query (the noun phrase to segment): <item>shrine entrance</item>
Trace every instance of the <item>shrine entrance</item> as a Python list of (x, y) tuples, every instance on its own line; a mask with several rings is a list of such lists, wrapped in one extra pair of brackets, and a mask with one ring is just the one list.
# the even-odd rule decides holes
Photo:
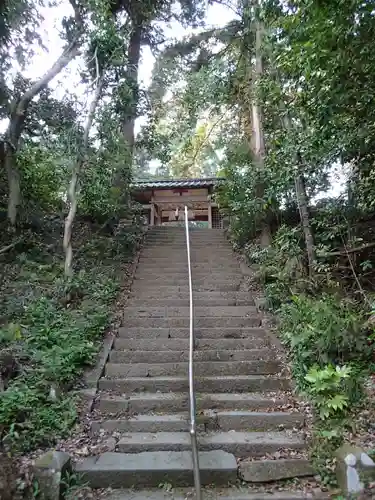
[(162, 181), (156, 181), (138, 182), (133, 185), (133, 196), (143, 207), (143, 212), (150, 226), (178, 226), (184, 224), (184, 206), (188, 207), (189, 224), (192, 228), (197, 227), (218, 228), (222, 228), (222, 219), (220, 215), (216, 204), (212, 196), (215, 185), (223, 179), (174, 179)]

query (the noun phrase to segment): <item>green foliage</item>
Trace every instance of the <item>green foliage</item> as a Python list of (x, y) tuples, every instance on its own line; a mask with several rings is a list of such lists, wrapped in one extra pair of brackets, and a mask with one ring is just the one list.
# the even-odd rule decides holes
[(350, 366), (338, 366), (328, 365), (322, 369), (318, 367), (312, 367), (304, 378), (308, 384), (308, 390), (314, 398), (314, 402), (318, 410), (320, 418), (324, 420), (331, 418), (343, 413), (349, 403), (348, 397), (345, 393), (345, 388), (342, 383), (344, 379), (347, 379), (351, 374), (351, 370)]
[[(62, 261), (47, 254), (41, 254), (42, 247), (34, 260), (32, 251), (17, 260), (18, 271), (9, 287), (3, 291), (7, 298), (0, 306), (0, 315), (7, 321), (0, 330), (0, 349), (13, 355), (20, 367), (20, 372), (16, 378), (10, 381), (7, 390), (0, 394), (0, 425), (3, 430), (3, 440), (5, 445), (13, 450), (27, 451), (37, 446), (46, 446), (68, 433), (76, 418), (76, 404), (74, 393), (66, 392), (72, 388), (84, 369), (95, 361), (100, 339), (110, 320), (111, 307), (119, 287), (118, 267), (126, 257), (131, 255), (139, 238), (136, 231), (123, 230), (118, 237), (106, 237), (105, 252), (109, 252), (110, 256), (102, 255), (103, 247), (99, 245), (100, 239), (93, 239), (83, 244), (78, 262), (81, 267), (70, 279), (62, 277)], [(50, 397), (51, 386), (56, 387), (61, 394), (56, 400)], [(19, 304), (19, 293), (23, 299)]]
[(306, 375), (311, 368), (316, 365), (322, 368), (328, 364), (340, 364), (350, 362), (368, 362), (372, 354), (367, 342), (367, 336), (364, 326), (365, 316), (360, 307), (348, 299), (337, 295), (323, 294), (317, 298), (304, 295), (293, 296), (291, 301), (283, 304), (280, 309), (280, 333), (283, 340), (290, 350), (293, 374), (300, 389), (306, 389), (307, 383)]

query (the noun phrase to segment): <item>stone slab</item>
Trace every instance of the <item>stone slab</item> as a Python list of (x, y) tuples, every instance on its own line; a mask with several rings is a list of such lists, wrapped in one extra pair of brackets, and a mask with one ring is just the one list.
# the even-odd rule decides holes
[[(189, 486), (193, 484), (193, 469), (191, 452), (176, 452), (148, 452), (136, 454), (116, 453), (105, 453), (97, 457), (90, 457), (77, 465), (76, 472), (83, 475), (83, 480), (88, 482), (91, 487), (96, 488), (146, 487), (150, 486), (157, 487), (161, 484), (166, 483), (177, 486)], [(199, 454), (199, 462), (202, 484), (225, 484), (236, 480), (237, 474), (237, 463), (234, 456), (221, 450), (217, 450), (213, 452), (203, 452)]]
[[(164, 351), (189, 350), (189, 340), (187, 336), (178, 338), (158, 337), (160, 338), (151, 337), (149, 338), (140, 336), (140, 338), (127, 338), (122, 337), (116, 338), (115, 345), (115, 349), (131, 351)], [(268, 339), (259, 337), (251, 337), (246, 339), (236, 338), (198, 338), (196, 342), (196, 347), (198, 351), (220, 349), (222, 350), (261, 349), (268, 346)]]
[[(198, 446), (201, 451), (223, 450), (227, 452), (232, 453), (237, 457), (241, 458), (262, 456), (266, 454), (276, 452), (279, 448), (298, 449), (296, 450), (305, 448), (305, 443), (303, 439), (295, 435), (291, 435), (281, 432), (249, 432), (236, 431), (232, 432), (218, 432), (208, 435), (198, 435)], [(191, 450), (191, 442), (189, 432), (168, 432), (146, 433), (137, 432), (135, 433), (127, 433), (120, 439), (117, 445), (119, 451), (125, 453), (139, 453), (147, 451), (187, 451)]]
[[(281, 428), (289, 428), (300, 427), (304, 422), (303, 415), (298, 413), (276, 412), (224, 411), (225, 412), (207, 410), (197, 415), (197, 429), (202, 431), (217, 430), (228, 432), (233, 430), (240, 431), (265, 431), (278, 430)], [(108, 432), (189, 432), (189, 420), (188, 416), (187, 405), (185, 405), (185, 413), (157, 415), (139, 414), (134, 417), (126, 418), (111, 419), (100, 421), (92, 421), (91, 430), (93, 434), (98, 433), (102, 429)]]
[(300, 459), (280, 459), (278, 460), (244, 461), (239, 464), (239, 475), (244, 481), (252, 483), (261, 482), (271, 482), (285, 479), (289, 479), (297, 477), (314, 476), (315, 472), (308, 460)]
[[(110, 363), (163, 363), (167, 361), (169, 363), (184, 362), (188, 362), (189, 357), (188, 344), (183, 351), (180, 344), (180, 350), (169, 350), (167, 356), (164, 349), (160, 351), (152, 350), (139, 351), (119, 350), (112, 350), (110, 354)], [(271, 359), (275, 354), (269, 349), (261, 349), (223, 350), (219, 348), (214, 350), (194, 350), (194, 360), (197, 362), (215, 362), (222, 361), (226, 362), (230, 361), (234, 362), (239, 361), (262, 360)]]
[[(195, 377), (204, 376), (217, 376), (236, 375), (259, 374), (263, 375), (268, 374), (275, 374), (279, 372), (281, 367), (280, 363), (274, 360), (268, 361), (259, 359), (251, 361), (231, 361), (201, 362), (199, 361), (194, 363), (194, 371)], [(125, 377), (146, 377), (181, 376), (188, 374), (189, 366), (189, 362), (182, 362), (170, 363), (168, 362), (154, 363), (149, 362), (147, 363), (115, 363), (107, 362), (105, 369), (105, 376), (110, 378)]]
[(39, 497), (43, 500), (63, 500), (65, 488), (64, 481), (65, 477), (72, 469), (71, 458), (68, 453), (51, 450), (40, 457), (36, 460), (33, 469), (35, 478), (38, 482), (39, 490)]
[[(209, 328), (199, 327), (195, 321), (194, 328), (194, 334), (197, 341), (197, 348), (201, 349), (205, 342), (214, 339), (218, 342), (217, 347), (225, 347), (224, 340), (235, 340), (239, 342), (242, 340), (261, 340), (268, 343), (268, 338), (263, 328), (247, 326), (243, 327), (239, 326), (232, 327), (218, 326), (214, 326)], [(148, 326), (142, 327), (139, 325), (134, 327), (126, 326), (120, 328), (118, 334), (120, 338), (137, 339), (135, 340), (146, 339), (165, 339), (169, 340), (176, 339), (189, 339), (189, 330), (188, 326), (182, 327), (154, 327)], [(256, 342), (253, 347), (257, 347)]]
[(97, 388), (98, 381), (104, 372), (106, 363), (113, 345), (115, 337), (111, 334), (108, 334), (103, 340), (103, 344), (96, 363), (94, 367), (86, 372), (84, 376), (84, 382), (87, 388)]
[[(216, 392), (220, 393), (233, 392), (258, 392), (284, 390), (290, 390), (290, 382), (287, 378), (256, 375), (238, 375), (236, 376), (214, 377), (197, 377), (195, 381), (195, 390), (198, 392)], [(104, 390), (110, 390), (116, 393), (143, 392), (183, 392), (189, 389), (188, 377), (174, 377), (135, 377), (119, 379), (110, 379), (102, 378), (99, 382), (99, 389)]]
[[(190, 310), (189, 307), (176, 307), (172, 306), (162, 307), (138, 306), (127, 306), (125, 310), (125, 314), (127, 318), (133, 317), (140, 318), (173, 318), (177, 317), (188, 318)], [(258, 317), (256, 306), (206, 306), (194, 306), (194, 318), (205, 317), (211, 317), (217, 315), (221, 318), (226, 317), (248, 317), (254, 315)]]
[[(253, 316), (243, 317), (223, 317), (217, 316), (207, 317), (197, 317), (194, 322), (195, 329), (206, 328), (240, 328), (259, 327), (261, 324), (260, 316), (254, 315)], [(123, 326), (129, 328), (179, 328), (189, 328), (189, 317), (180, 317), (163, 318), (159, 317), (154, 318), (144, 317), (128, 317), (125, 310), (123, 318)]]
[[(158, 393), (143, 392), (130, 394), (128, 397), (102, 394), (96, 405), (103, 414), (108, 413), (128, 412), (132, 413), (153, 412), (176, 412), (187, 411), (189, 407), (189, 399), (187, 393)], [(197, 411), (210, 410), (256, 410), (276, 408), (285, 405), (286, 401), (283, 397), (266, 396), (267, 394), (248, 393), (238, 394), (224, 393), (220, 394), (208, 393), (196, 393)]]
[[(217, 489), (205, 488), (203, 491), (204, 499), (207, 500), (288, 500), (314, 499), (326, 499), (330, 498), (328, 494), (321, 495), (299, 491), (287, 491), (272, 493), (253, 493), (246, 490), (246, 487), (234, 488), (223, 488)], [(185, 500), (194, 498), (194, 489), (174, 488), (171, 492), (155, 489), (137, 491), (133, 490), (125, 490), (115, 491), (106, 496), (106, 500)]]

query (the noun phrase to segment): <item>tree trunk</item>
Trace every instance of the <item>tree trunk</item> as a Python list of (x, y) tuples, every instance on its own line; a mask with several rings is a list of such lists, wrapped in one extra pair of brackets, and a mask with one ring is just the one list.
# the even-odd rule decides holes
[(77, 197), (77, 190), (80, 173), (84, 166), (87, 158), (87, 153), (89, 141), (89, 135), (94, 118), (96, 109), (100, 98), (104, 83), (104, 74), (98, 80), (93, 100), (90, 107), (84, 131), (82, 149), (80, 152), (75, 165), (73, 168), (72, 175), (68, 191), (68, 198), (70, 206), (65, 222), (63, 244), (65, 255), (65, 267), (64, 265), (65, 276), (71, 276), (73, 271), (72, 267), (73, 257), (73, 252), (71, 240), (72, 238), (72, 229), (78, 206)]
[[(258, 2), (254, 2), (255, 14), (255, 26), (256, 30), (255, 51), (255, 71), (253, 77), (252, 115), (254, 142), (254, 148), (253, 150), (254, 158), (260, 173), (264, 170), (265, 146), (263, 120), (263, 114), (262, 109), (259, 103), (259, 97), (257, 93), (259, 82), (263, 74), (262, 42), (263, 34), (263, 28), (259, 20), (259, 6)], [(262, 247), (268, 247), (271, 243), (271, 233), (267, 218), (267, 213), (262, 217), (261, 224), (261, 233), (260, 242)], [(264, 196), (265, 188), (263, 180), (259, 178), (256, 188), (256, 197), (262, 199)]]
[(123, 136), (129, 149), (130, 158), (132, 159), (135, 139), (134, 131), (138, 100), (138, 78), (140, 58), (142, 31), (142, 25), (136, 22), (130, 37), (128, 49), (128, 65), (126, 73), (126, 79), (130, 89), (130, 99), (123, 112), (122, 125), (122, 130)]
[[(299, 210), (301, 222), (304, 234), (306, 250), (308, 261), (309, 274), (312, 278), (314, 274), (315, 252), (315, 245), (314, 238), (310, 222), (310, 215), (308, 199), (306, 192), (304, 177), (302, 170), (302, 158), (300, 152), (296, 152), (296, 168), (297, 170), (294, 178), (296, 198)], [(282, 105), (284, 116), (283, 123), (286, 130), (290, 132), (292, 129), (292, 125), (290, 117), (285, 108), (285, 104), (283, 102)]]
[(304, 234), (308, 263), (309, 274), (311, 278), (314, 274), (314, 268), (315, 258), (314, 239), (310, 222), (310, 218), (308, 202), (305, 185), (304, 177), (300, 170), (301, 160), (300, 153), (297, 154), (298, 166), (297, 164), (298, 171), (295, 177), (295, 184), (296, 196), (299, 209), (301, 222)]
[(14, 104), (9, 123), (5, 136), (5, 166), (7, 171), (9, 187), (8, 208), (8, 219), (12, 227), (16, 225), (18, 210), (21, 201), (20, 178), (20, 174), (17, 165), (17, 154), (19, 146), (19, 141), (23, 130), (28, 108), (31, 101), (35, 97), (48, 85), (55, 76), (57, 76), (78, 53), (79, 38), (77, 38), (60, 56), (47, 73), (31, 86), (31, 88)]

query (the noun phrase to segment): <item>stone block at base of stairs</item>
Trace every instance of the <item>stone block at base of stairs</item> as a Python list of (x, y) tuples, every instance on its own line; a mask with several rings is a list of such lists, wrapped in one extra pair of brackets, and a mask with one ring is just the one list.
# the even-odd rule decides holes
[(298, 477), (311, 476), (315, 474), (314, 470), (308, 460), (300, 459), (282, 459), (278, 460), (244, 461), (239, 464), (239, 475), (244, 481), (252, 483), (261, 482), (269, 482)]
[[(179, 452), (158, 451), (156, 452), (147, 452), (136, 454), (112, 453), (105, 453), (99, 456), (89, 457), (76, 466), (76, 472), (83, 475), (84, 481), (94, 488), (108, 488), (157, 487), (164, 482), (175, 486), (193, 486), (193, 469), (191, 451)], [(202, 484), (227, 484), (236, 480), (237, 476), (237, 463), (234, 456), (221, 450), (199, 453), (199, 462)]]
[[(241, 488), (231, 487), (233, 488), (203, 489), (203, 498), (206, 500), (291, 500), (314, 499), (329, 499), (328, 495), (313, 493), (308, 493), (300, 491), (282, 491), (274, 493), (248, 492), (245, 487)], [(114, 491), (106, 496), (106, 500), (179, 500), (194, 499), (194, 491), (192, 488), (188, 489), (182, 488), (175, 488), (171, 491), (164, 491), (160, 489), (153, 489), (137, 491), (133, 490), (124, 490)]]

